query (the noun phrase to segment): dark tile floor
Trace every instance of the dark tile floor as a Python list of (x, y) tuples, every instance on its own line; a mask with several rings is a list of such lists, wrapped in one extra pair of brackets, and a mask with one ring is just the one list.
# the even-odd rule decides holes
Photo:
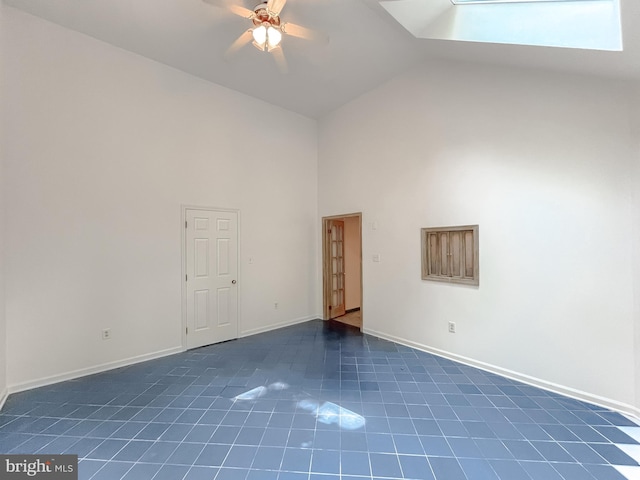
[(80, 479), (105, 480), (329, 480), (384, 479), (495, 480), (624, 480), (616, 466), (625, 466), (633, 475), (639, 464), (623, 448), (638, 448), (637, 425), (619, 414), (371, 336), (335, 322), (311, 322), (9, 396), (0, 418), (0, 453), (70, 453), (80, 455)]

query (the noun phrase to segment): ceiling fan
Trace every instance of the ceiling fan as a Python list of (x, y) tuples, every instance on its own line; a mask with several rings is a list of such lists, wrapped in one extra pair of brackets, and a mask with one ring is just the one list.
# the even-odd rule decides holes
[(251, 21), (253, 25), (239, 36), (231, 45), (224, 56), (230, 56), (250, 42), (259, 50), (272, 53), (281, 71), (285, 74), (288, 69), (286, 60), (281, 45), (283, 34), (310, 40), (328, 40), (325, 36), (313, 30), (293, 23), (280, 21), (280, 13), (288, 0), (269, 0), (259, 4), (252, 10), (225, 0), (202, 0), (208, 3), (223, 8), (234, 14)]

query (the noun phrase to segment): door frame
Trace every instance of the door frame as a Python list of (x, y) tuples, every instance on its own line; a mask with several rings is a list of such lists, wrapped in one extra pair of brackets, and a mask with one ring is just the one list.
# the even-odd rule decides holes
[(186, 275), (187, 270), (186, 247), (186, 214), (187, 210), (215, 211), (232, 212), (237, 214), (237, 260), (238, 264), (237, 281), (237, 327), (236, 338), (240, 338), (241, 326), (241, 304), (240, 300), (241, 296), (241, 258), (240, 209), (214, 207), (198, 205), (193, 205), (181, 204), (181, 220), (180, 224), (181, 250), (181, 341), (182, 351), (187, 351), (187, 336), (186, 332), (187, 324), (187, 294)]
[(359, 272), (361, 293), (360, 310), (364, 326), (363, 301), (364, 293), (363, 295), (362, 248), (362, 212), (356, 212), (347, 214), (327, 216), (322, 217), (322, 271), (323, 279), (322, 283), (323, 311), (323, 320), (330, 320), (330, 312), (329, 310), (331, 290), (331, 281), (329, 273), (330, 251), (330, 242), (328, 230), (328, 225), (331, 220), (337, 220), (355, 217), (359, 219), (360, 264), (360, 268)]

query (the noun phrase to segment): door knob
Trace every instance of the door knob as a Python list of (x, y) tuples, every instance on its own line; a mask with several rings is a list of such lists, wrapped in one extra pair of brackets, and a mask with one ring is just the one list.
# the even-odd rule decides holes
[(236, 280), (232, 280), (232, 284), (236, 284), (237, 283)]

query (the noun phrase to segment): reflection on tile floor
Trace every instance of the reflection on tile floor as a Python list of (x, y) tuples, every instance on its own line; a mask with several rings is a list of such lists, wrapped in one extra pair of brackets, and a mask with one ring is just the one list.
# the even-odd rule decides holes
[(10, 396), (0, 416), (0, 453), (71, 453), (80, 455), (80, 480), (331, 480), (382, 479), (475, 480), (611, 480), (638, 479), (640, 428), (622, 415), (361, 333), (356, 329), (334, 322), (310, 322)]

